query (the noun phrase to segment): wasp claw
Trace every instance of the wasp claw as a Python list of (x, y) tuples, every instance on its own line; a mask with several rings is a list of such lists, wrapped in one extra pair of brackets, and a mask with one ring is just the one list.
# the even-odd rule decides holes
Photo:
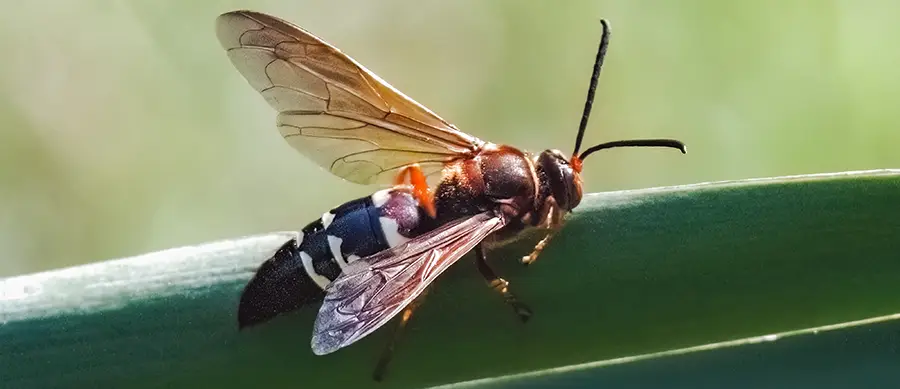
[(514, 309), (520, 320), (524, 323), (528, 322), (530, 318), (531, 318), (533, 314), (532, 310), (525, 305), (521, 303), (517, 303), (514, 307)]
[(531, 264), (534, 260), (530, 255), (529, 256), (525, 256), (521, 257), (520, 262), (522, 265), (527, 266)]

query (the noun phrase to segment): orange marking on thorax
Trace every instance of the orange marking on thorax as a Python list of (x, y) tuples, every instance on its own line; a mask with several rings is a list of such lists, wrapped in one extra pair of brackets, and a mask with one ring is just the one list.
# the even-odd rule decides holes
[(414, 164), (401, 169), (395, 180), (395, 185), (399, 185), (405, 183), (406, 176), (409, 176), (409, 182), (413, 187), (413, 194), (431, 218), (436, 218), (436, 211), (434, 203), (433, 194), (428, 185), (426, 177), (420, 167)]

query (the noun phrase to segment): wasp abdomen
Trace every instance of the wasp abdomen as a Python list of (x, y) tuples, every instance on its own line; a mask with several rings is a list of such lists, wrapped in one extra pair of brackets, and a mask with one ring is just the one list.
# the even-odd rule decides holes
[(309, 303), (321, 301), (324, 289), (341, 274), (343, 268), (356, 260), (399, 245), (433, 228), (433, 222), (419, 205), (410, 188), (403, 186), (377, 191), (372, 195), (347, 202), (327, 212), (319, 219), (304, 228), (298, 238), (285, 243), (272, 257), (262, 264), (243, 291), (238, 312), (239, 327), (243, 328), (267, 321), (279, 314), (295, 310)]

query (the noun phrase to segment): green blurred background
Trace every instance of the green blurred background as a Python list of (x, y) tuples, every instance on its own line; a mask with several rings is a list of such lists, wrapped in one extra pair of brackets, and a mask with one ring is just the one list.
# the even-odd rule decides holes
[(0, 28), (0, 277), (242, 235), (299, 228), (335, 204), (371, 192), (374, 188), (349, 184), (323, 171), (291, 149), (274, 128), (274, 113), (231, 66), (214, 36), (213, 19), (222, 12), (243, 8), (271, 13), (302, 26), (342, 49), (392, 84), (472, 135), (533, 150), (549, 148), (571, 149), (600, 32), (599, 18), (609, 19), (614, 33), (586, 143), (638, 137), (677, 137), (689, 145), (687, 157), (668, 150), (619, 150), (592, 157), (586, 165), (586, 189), (592, 192), (765, 176), (900, 167), (900, 118), (895, 110), (900, 98), (899, 3), (891, 1), (766, 0), (466, 1), (311, 1), (38, 0), (4, 2)]

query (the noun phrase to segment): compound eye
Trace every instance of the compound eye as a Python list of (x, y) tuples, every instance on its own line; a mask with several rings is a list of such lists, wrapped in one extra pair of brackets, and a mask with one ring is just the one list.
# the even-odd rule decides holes
[(572, 182), (572, 177), (567, 168), (561, 165), (559, 170), (560, 181), (555, 185), (554, 196), (558, 205), (565, 209), (568, 209), (568, 205), (571, 194), (570, 192), (572, 187), (571, 180)]
[(580, 179), (573, 174), (570, 178), (568, 182), (568, 197), (566, 202), (565, 209), (570, 210), (576, 207), (580, 202), (582, 198), (582, 189), (580, 183)]

